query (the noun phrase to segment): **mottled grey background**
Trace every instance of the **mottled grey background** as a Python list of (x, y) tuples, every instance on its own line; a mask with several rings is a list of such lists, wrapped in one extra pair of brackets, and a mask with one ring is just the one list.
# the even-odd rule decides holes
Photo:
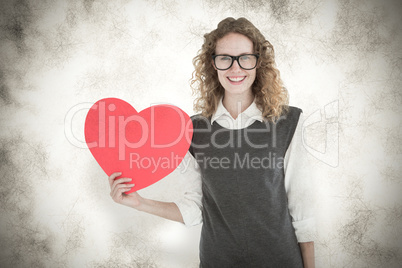
[[(104, 97), (118, 97), (130, 102), (138, 111), (157, 103), (171, 103), (194, 115), (189, 82), (193, 68), (191, 61), (201, 46), (203, 34), (215, 28), (219, 21), (228, 16), (249, 18), (274, 45), (280, 70), (291, 97), (291, 104), (302, 108), (307, 118), (305, 126), (305, 146), (316, 159), (316, 189), (318, 197), (316, 255), (317, 267), (402, 267), (402, 176), (401, 109), (402, 30), (401, 1), (277, 1), (206, 1), (127, 1), (34, 1), (1, 1), (0, 58), (0, 163), (1, 167), (0, 202), (0, 267), (197, 267), (200, 226), (188, 229), (180, 225), (115, 204), (110, 197), (106, 177), (87, 149), (83, 149), (83, 123), (88, 105)], [(174, 172), (165, 179), (140, 192), (143, 196), (163, 200), (173, 200), (181, 195), (185, 180), (179, 172)]]

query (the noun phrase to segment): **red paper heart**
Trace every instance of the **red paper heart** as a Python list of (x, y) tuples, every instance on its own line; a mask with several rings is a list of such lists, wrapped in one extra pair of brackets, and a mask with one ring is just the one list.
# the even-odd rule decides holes
[(117, 171), (123, 172), (120, 177), (130, 177), (135, 185), (127, 194), (144, 188), (160, 180), (170, 173), (179, 165), (190, 146), (193, 129), (192, 122), (188, 115), (178, 107), (171, 105), (154, 105), (138, 113), (130, 104), (120, 99), (114, 98), (106, 98), (98, 101), (92, 106), (87, 115), (85, 122), (85, 138), (89, 149), (96, 160), (108, 176)]

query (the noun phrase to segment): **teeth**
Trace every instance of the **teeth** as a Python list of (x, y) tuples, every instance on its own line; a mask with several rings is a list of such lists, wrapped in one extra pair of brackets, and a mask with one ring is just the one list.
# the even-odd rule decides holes
[(238, 82), (243, 80), (246, 78), (244, 77), (228, 77), (229, 80), (234, 82)]

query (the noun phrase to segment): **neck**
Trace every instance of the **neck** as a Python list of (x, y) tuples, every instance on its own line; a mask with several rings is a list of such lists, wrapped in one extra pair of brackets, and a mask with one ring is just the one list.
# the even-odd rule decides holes
[(235, 95), (227, 94), (225, 93), (223, 100), (223, 104), (224, 106), (233, 118), (236, 119), (240, 113), (244, 111), (251, 105), (254, 100), (254, 96), (252, 92), (250, 91), (242, 95)]

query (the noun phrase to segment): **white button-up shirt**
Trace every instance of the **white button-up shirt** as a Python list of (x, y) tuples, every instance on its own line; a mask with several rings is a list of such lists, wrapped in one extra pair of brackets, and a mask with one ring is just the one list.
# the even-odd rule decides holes
[[(302, 137), (303, 112), (299, 120), (293, 137), (284, 158), (285, 188), (287, 195), (289, 212), (291, 216), (293, 225), (298, 242), (303, 242), (314, 241), (315, 233), (314, 205), (312, 181), (310, 164), (307, 158), (307, 152), (303, 146)], [(197, 162), (190, 152), (187, 152), (181, 164), (185, 166), (183, 173), (186, 178), (187, 185), (185, 193), (183, 197), (175, 202), (181, 213), (186, 226), (193, 226), (202, 223), (202, 180), (200, 168)], [(223, 104), (221, 99), (216, 111), (211, 118), (211, 124), (217, 123), (223, 127), (229, 129), (240, 129), (248, 127), (257, 120), (262, 122), (264, 119), (260, 110), (254, 102), (234, 120)]]

